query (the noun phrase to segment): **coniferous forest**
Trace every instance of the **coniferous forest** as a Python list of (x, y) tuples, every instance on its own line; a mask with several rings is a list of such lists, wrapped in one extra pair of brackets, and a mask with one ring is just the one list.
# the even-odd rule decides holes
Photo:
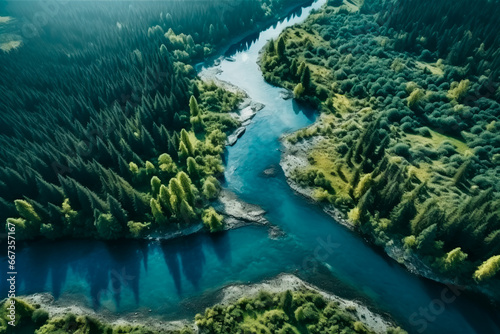
[(1, 283), (10, 291), (0, 298), (0, 333), (173, 333), (275, 334), (374, 333), (495, 333), (500, 330), (497, 314), (500, 297), (500, 38), (500, 0), (153, 0), (10, 0), (0, 2), (0, 217), (8, 244), (1, 260), (10, 278)]
[(450, 278), (470, 280), (497, 288), (500, 268), (500, 65), (498, 31), (500, 22), (495, 18), (500, 12), (498, 2), (437, 1), (423, 5), (417, 1), (406, 0), (397, 2), (369, 1), (355, 5), (330, 0), (324, 8), (310, 16), (305, 23), (288, 29), (276, 40), (269, 43), (261, 61), (261, 66), (268, 81), (292, 90), (295, 98), (322, 109), (321, 119), (316, 124), (287, 137), (290, 146), (307, 144), (309, 167), (292, 169), (290, 176), (297, 184), (313, 189), (313, 198), (342, 209), (360, 232), (369, 236), (377, 244), (389, 249), (396, 245), (406, 249), (406, 255), (417, 255), (436, 272)]
[[(283, 5), (282, 1), (242, 1), (239, 5), (222, 1), (214, 6), (207, 2), (194, 2), (190, 7), (174, 0), (170, 3), (152, 2), (74, 2), (48, 12), (50, 20), (36, 25), (13, 21), (14, 31), (28, 36), (20, 48), (0, 53), (2, 68), (0, 107), (2, 111), (0, 143), (0, 220), (16, 225), (18, 239), (75, 237), (109, 239), (125, 237), (142, 237), (156, 230), (176, 229), (202, 218), (211, 230), (221, 229), (221, 216), (207, 209), (209, 201), (217, 196), (220, 176), (223, 169), (221, 158), (226, 136), (240, 124), (226, 113), (235, 108), (242, 97), (197, 79), (192, 64), (213, 54), (231, 37), (252, 29), (259, 22), (278, 13)], [(35, 17), (41, 9), (21, 2), (9, 2), (7, 9), (13, 17)], [(233, 15), (236, 9), (241, 10), (242, 15)]]

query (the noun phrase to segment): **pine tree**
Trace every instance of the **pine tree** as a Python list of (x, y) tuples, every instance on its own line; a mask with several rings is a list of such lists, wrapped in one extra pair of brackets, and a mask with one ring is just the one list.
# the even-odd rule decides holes
[(372, 176), (369, 172), (369, 174), (365, 174), (360, 180), (357, 186), (354, 191), (354, 197), (357, 199), (364, 195), (365, 192), (371, 187), (372, 181)]
[(156, 170), (155, 166), (149, 161), (146, 161), (145, 168), (146, 166), (146, 173), (149, 175), (154, 174)]
[(177, 177), (184, 192), (186, 200), (191, 206), (194, 205), (195, 201), (195, 196), (193, 192), (192, 186), (192, 182), (188, 175), (187, 174), (183, 172), (179, 172)]
[(151, 198), (150, 203), (151, 212), (156, 222), (161, 226), (166, 222), (166, 218), (163, 213), (161, 206), (157, 200), (153, 198)]
[(414, 197), (410, 195), (405, 194), (402, 201), (397, 205), (393, 209), (390, 214), (391, 225), (395, 228), (401, 228), (406, 229), (408, 225), (404, 225), (405, 223), (408, 224), (415, 216), (417, 212), (414, 202)]
[(122, 208), (122, 206), (118, 200), (109, 194), (108, 195), (107, 200), (111, 215), (112, 215), (120, 225), (124, 227), (127, 225), (128, 219), (128, 215), (126, 211)]
[(194, 147), (191, 141), (191, 139), (188, 132), (184, 129), (182, 129), (181, 132), (181, 140), (184, 144), (186, 147), (187, 151), (188, 151), (190, 156), (193, 156), (194, 154)]
[(470, 160), (466, 160), (458, 169), (453, 178), (453, 185), (456, 186), (460, 184), (463, 181), (467, 171), (468, 167), (470, 164)]
[(190, 154), (185, 144), (181, 140), (179, 147), (179, 158), (184, 160), (187, 159), (190, 155)]
[(158, 196), (160, 190), (161, 184), (162, 186), (161, 181), (157, 176), (153, 176), (151, 179), (150, 184), (151, 182), (152, 196), (154, 197)]
[(301, 78), (301, 81), (300, 81), (306, 93), (311, 91), (312, 87), (311, 80), (311, 74), (310, 70), (308, 66), (306, 66), (303, 71)]
[(200, 169), (194, 158), (190, 157), (188, 157), (187, 160), (187, 170), (190, 176), (195, 180), (199, 179), (200, 178), (199, 169)]
[(298, 68), (297, 61), (294, 57), (291, 63), (290, 70), (290, 74), (293, 80), (294, 79), (297, 77)]
[(285, 51), (285, 45), (284, 38), (281, 36), (278, 40), (276, 48), (276, 51), (278, 58), (279, 61), (283, 61), (283, 62), (287, 60), (286, 58)]
[(273, 55), (274, 54), (276, 50), (275, 49), (275, 44), (273, 39), (270, 39), (269, 44), (268, 42), (267, 53), (271, 55)]
[(24, 200), (15, 200), (15, 206), (20, 216), (29, 221), (34, 223), (38, 223), (42, 222), (40, 217), (35, 211), (32, 205), (26, 201)]
[(178, 218), (181, 218), (187, 223), (191, 221), (192, 219), (196, 217), (196, 215), (193, 209), (185, 199), (184, 199), (180, 201), (179, 212), (180, 217)]
[(422, 251), (431, 252), (434, 248), (434, 244), (436, 240), (437, 232), (437, 224), (433, 224), (423, 230), (418, 236), (416, 240), (417, 244), (417, 250)]
[(418, 207), (418, 212), (414, 219), (410, 223), (412, 234), (417, 235), (436, 221), (440, 223), (444, 221), (444, 214), (438, 204), (437, 199), (431, 198), (426, 201), (419, 209)]
[(166, 211), (172, 215), (174, 212), (171, 205), (171, 200), (170, 202), (171, 195), (170, 191), (167, 186), (166, 186), (162, 184), (160, 187), (159, 195), (158, 199), (162, 207), (166, 209)]
[(191, 117), (196, 117), (200, 115), (201, 113), (199, 108), (198, 103), (195, 97), (193, 96), (191, 96), (189, 103)]

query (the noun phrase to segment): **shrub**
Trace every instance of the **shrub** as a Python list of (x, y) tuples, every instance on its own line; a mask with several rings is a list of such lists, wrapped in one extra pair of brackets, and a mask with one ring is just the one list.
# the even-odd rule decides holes
[(407, 144), (403, 143), (399, 143), (395, 145), (394, 144), (393, 150), (395, 153), (396, 154), (402, 157), (409, 159), (411, 158), (410, 148)]

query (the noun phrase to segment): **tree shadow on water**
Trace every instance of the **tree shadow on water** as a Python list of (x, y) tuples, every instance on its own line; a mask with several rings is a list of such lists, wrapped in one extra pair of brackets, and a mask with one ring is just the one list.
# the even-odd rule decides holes
[(211, 245), (217, 257), (221, 263), (225, 266), (231, 266), (231, 252), (230, 237), (228, 231), (221, 231), (223, 232), (212, 233), (208, 236), (211, 242)]
[(202, 245), (205, 240), (206, 236), (199, 234), (197, 234), (184, 239), (186, 239), (179, 249), (179, 252), (182, 265), (182, 270), (187, 280), (197, 289), (199, 289), (199, 282), (202, 276), (203, 272), (203, 266), (205, 263), (205, 257), (203, 251)]
[(170, 273), (172, 276), (179, 297), (182, 293), (182, 288), (180, 270), (180, 264), (177, 252), (178, 246), (175, 240), (162, 240), (160, 243), (160, 247), (162, 251), (164, 259), (166, 263)]
[(109, 270), (109, 279), (111, 284), (110, 289), (117, 307), (120, 307), (122, 289), (129, 288), (133, 293), (136, 304), (139, 304), (139, 288), (141, 261), (144, 257), (142, 241), (128, 240), (125, 243), (122, 239), (121, 241), (111, 242), (105, 243), (111, 258)]

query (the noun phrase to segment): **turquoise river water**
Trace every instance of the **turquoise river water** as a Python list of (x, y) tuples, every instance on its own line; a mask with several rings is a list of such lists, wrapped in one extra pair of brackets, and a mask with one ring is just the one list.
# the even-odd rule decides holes
[[(125, 315), (135, 312), (168, 320), (191, 317), (216, 300), (217, 292), (226, 285), (262, 281), (284, 272), (292, 273), (332, 293), (362, 301), (378, 312), (391, 314), (396, 321), (411, 333), (500, 333), (499, 309), (493, 309), (485, 302), (472, 297), (442, 285), (413, 275), (354, 233), (337, 223), (317, 206), (294, 193), (287, 184), (280, 168), (277, 177), (265, 178), (261, 172), (271, 166), (278, 166), (280, 158), (280, 136), (312, 124), (316, 116), (315, 112), (280, 97), (280, 89), (265, 82), (256, 62), (260, 51), (268, 39), (277, 37), (284, 28), (304, 20), (312, 9), (320, 7), (326, 0), (320, 0), (309, 6), (301, 9), (266, 30), (247, 38), (230, 48), (227, 55), (231, 58), (220, 62), (218, 78), (241, 88), (255, 101), (265, 104), (265, 108), (258, 113), (242, 138), (226, 152), (225, 187), (236, 193), (245, 201), (259, 205), (267, 211), (266, 218), (284, 232), (284, 236), (276, 239), (269, 238), (267, 229), (262, 227), (247, 227), (212, 235), (203, 233), (164, 242), (121, 241), (110, 243), (83, 240), (51, 242), (43, 241), (20, 248), (17, 255), (18, 275), (18, 294), (49, 292), (61, 300), (72, 300), (102, 312)], [(7, 268), (6, 258), (2, 257), (2, 268)], [(2, 292), (6, 289), (5, 279), (2, 279)]]

